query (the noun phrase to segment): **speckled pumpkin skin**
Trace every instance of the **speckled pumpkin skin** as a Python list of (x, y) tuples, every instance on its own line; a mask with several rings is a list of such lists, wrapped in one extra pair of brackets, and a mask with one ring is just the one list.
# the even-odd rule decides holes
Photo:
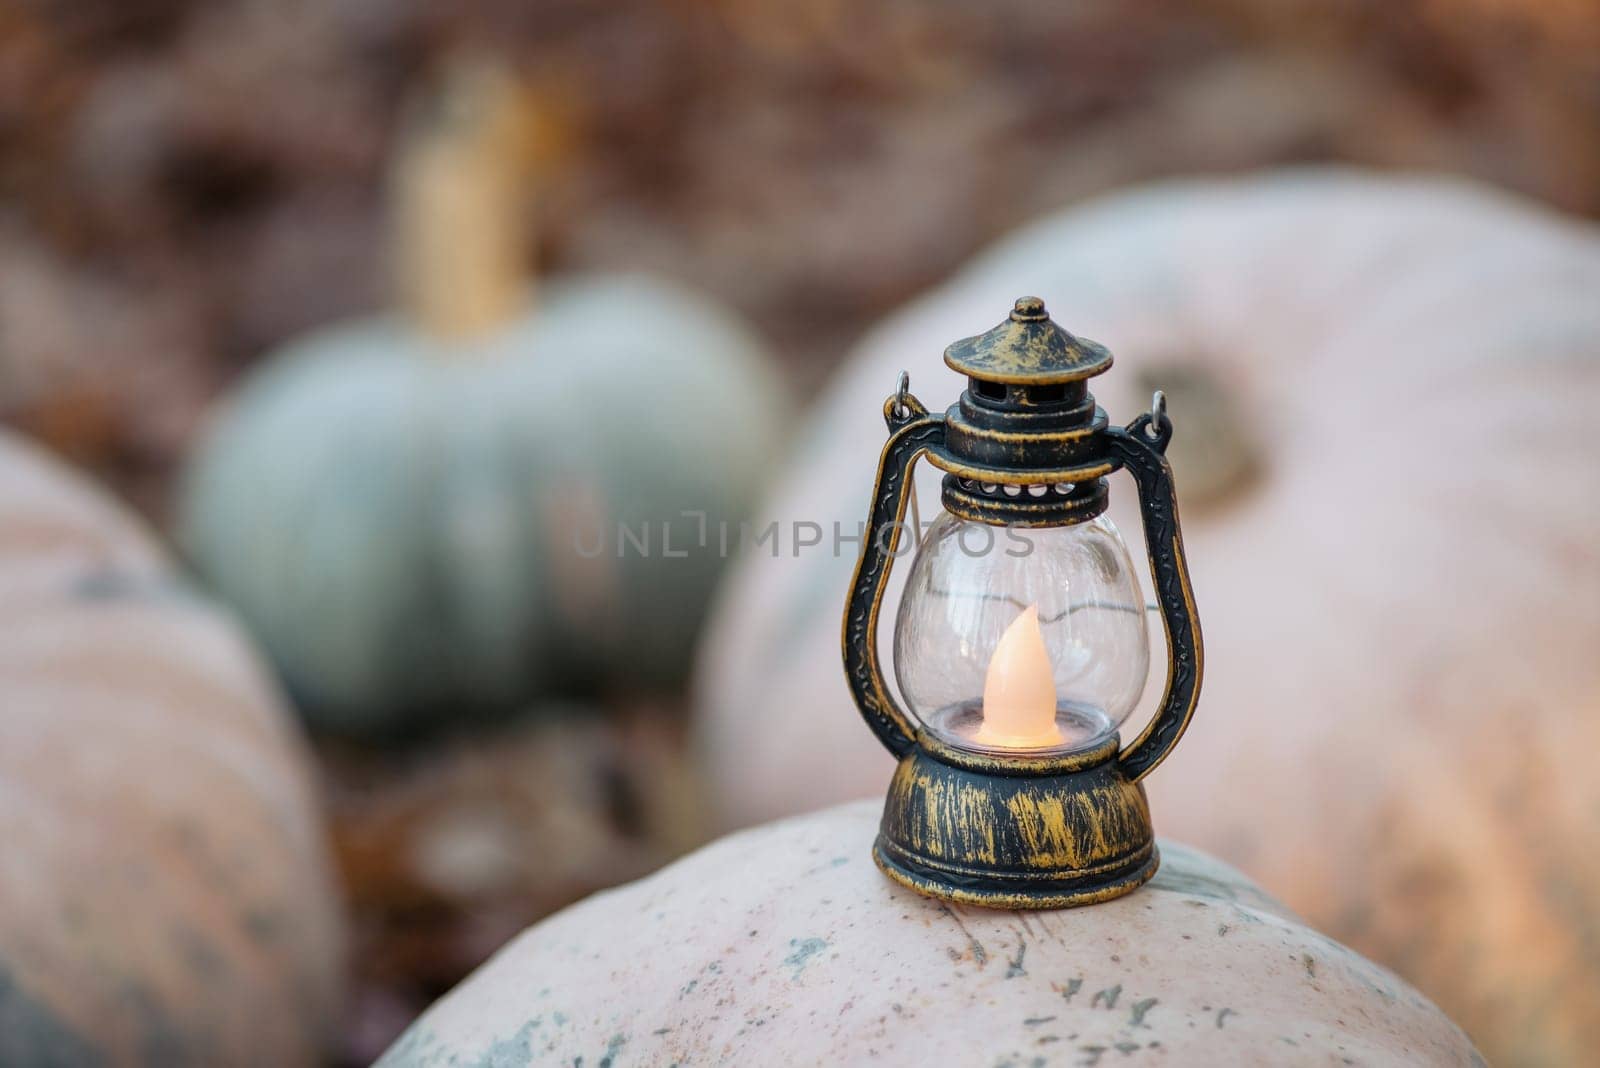
[(136, 522), (59, 464), (12, 438), (0, 434), (0, 1066), (19, 1068), (113, 1065), (302, 1067), (323, 1062), (338, 1019), (343, 926), (300, 741), (255, 655), (226, 617), (182, 587), (157, 545)]
[(466, 341), (439, 341), (390, 316), (328, 330), (295, 345), (254, 375), (223, 415), (188, 478), (181, 520), (182, 541), (200, 570), (260, 636), (313, 725), (335, 731), (378, 733), (414, 728), (472, 711), (507, 712), (555, 686), (581, 688), (622, 673), (637, 687), (680, 682), (722, 559), (716, 550), (718, 523), (742, 518), (781, 433), (785, 406), (761, 345), (721, 310), (684, 290), (641, 276), (598, 277), (544, 283), (528, 313), (494, 334)]
[[(945, 406), (962, 385), (939, 361), (942, 345), (992, 324), (1020, 293), (1041, 295), (1063, 326), (1110, 346), (1118, 362), (1093, 388), (1114, 421), (1125, 423), (1148, 406), (1150, 383), (1169, 387), (1176, 433), (1172, 447), (1187, 553), (1206, 641), (1206, 678), (1193, 726), (1171, 759), (1146, 781), (1155, 826), (1236, 864), (1315, 924), (1413, 981), (1466, 1027), (1497, 1066), (1583, 1064), (1600, 1045), (1600, 680), (1600, 450), (1600, 240), (1594, 228), (1468, 183), (1312, 170), (1222, 182), (1174, 182), (1093, 202), (1023, 231), (869, 335), (829, 391), (762, 513), (859, 524), (884, 436), (880, 408), (902, 367), (925, 404)], [(702, 647), (698, 734), (724, 818), (736, 825), (883, 791), (894, 766), (858, 719), (839, 668), (839, 615), (853, 560), (844, 556), (746, 557), (732, 574)], [(1185, 461), (1228, 445), (1173, 372), (1202, 376), (1232, 395), (1265, 459), (1256, 476), (1200, 508), (1205, 471)], [(1141, 558), (1130, 480), (1112, 479), (1113, 514)], [(936, 472), (920, 485), (925, 520), (937, 505)], [(1159, 673), (1145, 691), (1146, 711), (1160, 692)], [(1166, 670), (1157, 626), (1153, 666)]]
[(1306, 927), (1236, 872), (1189, 848), (1163, 841), (1164, 865), (1154, 881), (1128, 898), (1077, 910), (1024, 913), (948, 906), (890, 884), (869, 859), (879, 806), (863, 801), (731, 836), (636, 884), (598, 895), (530, 929), (421, 1017), (378, 1063), (383, 1068), (435, 1068), (463, 1064), (516, 1068), (540, 1064), (631, 1065), (1111, 1065), (1481, 1065), (1462, 1032), (1424, 998), (1383, 969)]

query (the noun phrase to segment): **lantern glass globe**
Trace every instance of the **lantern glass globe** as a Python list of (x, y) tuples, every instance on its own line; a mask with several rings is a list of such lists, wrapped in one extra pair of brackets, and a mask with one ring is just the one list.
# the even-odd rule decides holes
[(1002, 636), (1031, 607), (1035, 607), (1057, 701), (1057, 723), (1063, 741), (1054, 749), (1077, 750), (1101, 744), (1117, 730), (1138, 703), (1147, 678), (1150, 653), (1145, 604), (1130, 553), (1116, 525), (1106, 516), (1068, 526), (1032, 529), (999, 527), (942, 513), (925, 534), (913, 560), (897, 614), (894, 643), (895, 678), (911, 712), (932, 731), (953, 744), (975, 749), (990, 661)]

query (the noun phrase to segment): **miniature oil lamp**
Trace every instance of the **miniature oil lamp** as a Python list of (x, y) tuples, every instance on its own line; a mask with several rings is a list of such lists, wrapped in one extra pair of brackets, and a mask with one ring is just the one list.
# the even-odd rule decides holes
[[(852, 694), (868, 726), (898, 759), (873, 856), (886, 875), (920, 893), (963, 903), (1005, 908), (1056, 908), (1095, 903), (1128, 893), (1153, 876), (1159, 861), (1142, 779), (1169, 754), (1193, 716), (1202, 672), (1201, 636), (1184, 559), (1172, 478), (1163, 453), (1173, 431), (1159, 392), (1152, 410), (1124, 427), (1112, 427), (1087, 388), (1087, 380), (1111, 368), (1110, 352), (1055, 325), (1038, 298), (1023, 297), (999, 327), (949, 346), (944, 362), (969, 380), (967, 388), (945, 415), (930, 414), (901, 381), (883, 408), (890, 435), (880, 459), (868, 528), (844, 617), (843, 654)], [(1106, 512), (1109, 475), (1122, 468), (1133, 476), (1169, 651), (1166, 692), (1148, 726), (1125, 748), (1117, 731), (1139, 700), (1150, 662), (1143, 596), (1127, 547)], [(942, 513), (920, 541), (900, 603), (894, 638), (895, 675), (909, 713), (892, 696), (878, 654), (877, 629), (889, 569), (901, 546), (914, 464), (923, 456), (943, 471)]]

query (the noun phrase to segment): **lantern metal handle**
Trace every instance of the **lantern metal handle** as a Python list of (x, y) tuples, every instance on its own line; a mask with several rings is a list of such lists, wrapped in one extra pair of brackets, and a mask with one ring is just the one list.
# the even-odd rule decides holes
[(916, 728), (891, 695), (878, 653), (877, 626), (889, 572), (904, 532), (903, 522), (913, 482), (913, 470), (918, 458), (944, 441), (944, 418), (933, 415), (907, 390), (903, 377), (898, 389), (884, 404), (884, 418), (891, 432), (881, 454), (862, 551), (855, 568), (843, 623), (843, 645), (846, 676), (858, 708), (880, 742), (898, 758), (915, 748)]
[(1134, 477), (1138, 488), (1143, 529), (1169, 652), (1167, 682), (1159, 708), (1139, 736), (1119, 754), (1118, 762), (1129, 779), (1139, 781), (1165, 759), (1189, 725), (1195, 709), (1203, 673), (1203, 642), (1186, 563), (1170, 466), (1164, 454), (1172, 433), (1172, 424), (1165, 414), (1164, 397), (1158, 396), (1150, 412), (1135, 419), (1125, 428), (1109, 427), (1104, 431), (1109, 454)]

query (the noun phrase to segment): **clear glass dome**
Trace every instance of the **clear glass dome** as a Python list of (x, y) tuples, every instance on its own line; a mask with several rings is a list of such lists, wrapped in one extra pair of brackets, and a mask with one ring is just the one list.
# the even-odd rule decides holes
[[(895, 631), (895, 674), (903, 696), (916, 718), (946, 740), (968, 748), (1074, 750), (1096, 745), (1116, 730), (1139, 702), (1150, 661), (1143, 597), (1130, 554), (1116, 526), (1105, 515), (1077, 525), (1036, 529), (1006, 528), (959, 519), (945, 513), (931, 526), (914, 558), (899, 608)], [(1017, 704), (1043, 709), (1032, 730), (1021, 730), (997, 717)], [(1056, 705), (1053, 730), (1049, 720), (1049, 703)], [(992, 706), (985, 715), (985, 692)]]

